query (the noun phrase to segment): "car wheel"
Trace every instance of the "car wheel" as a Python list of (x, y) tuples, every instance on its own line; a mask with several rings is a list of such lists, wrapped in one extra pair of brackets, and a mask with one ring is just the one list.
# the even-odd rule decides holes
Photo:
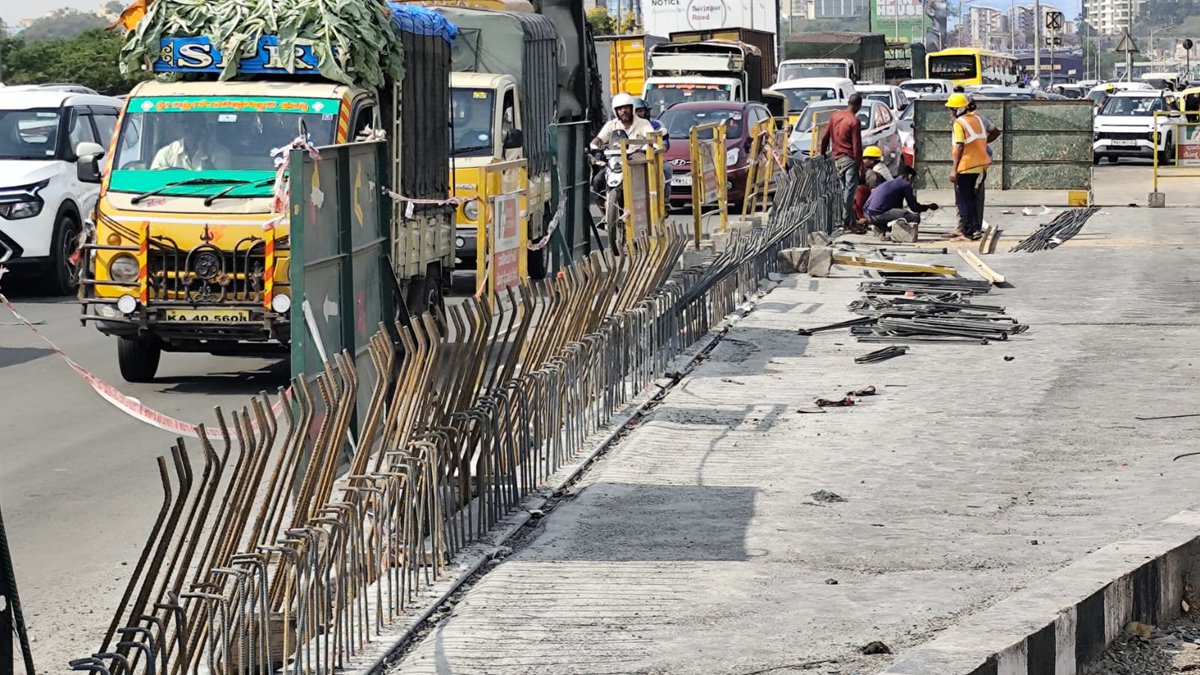
[(1093, 162), (1094, 166), (1099, 164), (1101, 159), (1102, 159), (1102, 155), (1098, 154), (1094, 154), (1093, 157)]
[(1115, 164), (1118, 163), (1119, 159), (1117, 156), (1111, 156), (1111, 155), (1106, 157), (1107, 161), (1111, 164)]
[(154, 380), (161, 357), (161, 345), (157, 339), (152, 336), (140, 336), (136, 337), (118, 337), (118, 362), (121, 375), (128, 383), (148, 383)]
[(78, 247), (78, 240), (81, 230), (78, 218), (70, 212), (64, 212), (56, 225), (52, 243), (50, 268), (47, 273), (46, 280), (47, 291), (56, 295), (67, 295), (74, 294), (78, 288), (79, 278), (78, 266), (71, 260)]
[(1174, 165), (1175, 151), (1173, 144), (1172, 139), (1168, 136), (1163, 150), (1158, 153), (1158, 164), (1162, 166)]

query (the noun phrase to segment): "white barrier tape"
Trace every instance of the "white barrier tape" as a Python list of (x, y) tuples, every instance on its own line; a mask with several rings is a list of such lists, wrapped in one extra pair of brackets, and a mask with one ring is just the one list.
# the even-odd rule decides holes
[(549, 243), (554, 233), (558, 228), (564, 218), (567, 200), (567, 191), (564, 189), (560, 191), (558, 208), (553, 216), (545, 234), (540, 240), (527, 244), (527, 249), (531, 251), (538, 251), (544, 249)]
[[(163, 430), (187, 437), (199, 438), (198, 426), (162, 413), (144, 404), (139, 400), (124, 394), (83, 367), (70, 357), (53, 341), (36, 328), (35, 323), (24, 317), (4, 294), (0, 292), (0, 300), (20, 324), (27, 327), (74, 371), (89, 384), (98, 395), (113, 406), (137, 420)], [(222, 429), (205, 427), (205, 436), (211, 440), (219, 440), (225, 438)], [(271, 413), (273, 417), (278, 417), (289, 395), (285, 390), (285, 395), (272, 406)], [(252, 427), (257, 429), (257, 422), (252, 422)]]
[(309, 138), (299, 136), (289, 144), (273, 149), (270, 154), (276, 168), (276, 174), (273, 188), (272, 213), (278, 213), (287, 214), (290, 197), (290, 190), (289, 179), (287, 175), (288, 157), (291, 151), (295, 149), (303, 150), (315, 161), (319, 161), (321, 157), (319, 152)]

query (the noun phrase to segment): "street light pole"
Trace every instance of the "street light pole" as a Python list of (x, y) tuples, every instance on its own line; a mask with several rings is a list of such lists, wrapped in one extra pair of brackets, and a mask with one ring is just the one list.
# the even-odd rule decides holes
[(1041, 70), (1040, 68), (1041, 62), (1041, 55), (1042, 37), (1041, 24), (1042, 20), (1039, 0), (1034, 0), (1033, 4), (1034, 52), (1034, 80), (1040, 83)]

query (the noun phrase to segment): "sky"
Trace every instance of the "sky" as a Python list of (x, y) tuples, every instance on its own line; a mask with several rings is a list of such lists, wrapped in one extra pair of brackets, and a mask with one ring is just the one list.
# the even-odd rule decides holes
[[(0, 17), (7, 23), (15, 23), (23, 19), (41, 16), (51, 11), (61, 8), (71, 8), (83, 11), (94, 11), (100, 8), (106, 2), (101, 0), (47, 0), (30, 2), (18, 0), (0, 0)], [(121, 4), (130, 4), (123, 0)]]
[[(46, 0), (42, 2), (22, 2), (18, 0), (3, 0), (0, 4), (0, 15), (6, 23), (14, 23), (23, 19), (37, 17), (55, 9), (66, 7), (87, 11), (97, 9), (104, 4), (104, 0)], [(1046, 4), (1053, 5), (1066, 14), (1069, 20), (1073, 20), (1080, 12), (1081, 0), (1046, 0)], [(973, 4), (992, 7), (1003, 10), (1008, 8), (1010, 4), (1009, 0), (977, 0)], [(1017, 4), (1031, 4), (1032, 0), (1017, 0)]]

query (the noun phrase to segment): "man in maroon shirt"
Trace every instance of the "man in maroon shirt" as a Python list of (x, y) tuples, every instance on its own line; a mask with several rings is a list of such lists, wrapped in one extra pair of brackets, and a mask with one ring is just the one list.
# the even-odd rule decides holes
[(856, 92), (848, 98), (846, 108), (832, 115), (821, 138), (820, 153), (825, 155), (832, 147), (832, 158), (843, 183), (844, 223), (843, 228), (849, 231), (866, 230), (857, 224), (854, 214), (854, 197), (862, 170), (862, 140), (860, 123), (857, 114), (862, 106), (862, 96)]

